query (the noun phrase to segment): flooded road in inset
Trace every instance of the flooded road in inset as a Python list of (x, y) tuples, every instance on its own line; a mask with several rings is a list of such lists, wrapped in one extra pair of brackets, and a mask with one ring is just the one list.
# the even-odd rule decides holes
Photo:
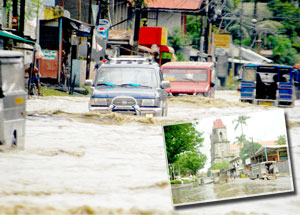
[(292, 190), (292, 179), (288, 175), (283, 177), (279, 177), (274, 180), (251, 180), (247, 178), (242, 179), (240, 178), (231, 180), (227, 183), (199, 185), (195, 183), (180, 185), (172, 185), (172, 192), (173, 200), (176, 205), (187, 203), (197, 203), (221, 200), (242, 197), (271, 194), (283, 192), (287, 192)]
[[(186, 121), (248, 113), (267, 110), (272, 111), (278, 108), (249, 105), (239, 103), (236, 92), (222, 91), (216, 93), (217, 99), (203, 99), (198, 97), (182, 98), (173, 98), (169, 100), (169, 112), (168, 117), (149, 118), (123, 115), (113, 113), (101, 114), (88, 112), (88, 97), (46, 97), (34, 98), (27, 101), (27, 111), (25, 145), (24, 151), (10, 151), (0, 152), (0, 214), (126, 214), (230, 214), (233, 209), (245, 213), (253, 213), (260, 207), (260, 212), (274, 214), (283, 210), (290, 215), (299, 208), (300, 200), (298, 196), (289, 196), (283, 199), (261, 199), (257, 201), (208, 206), (197, 208), (181, 211), (174, 211), (168, 175), (164, 142), (161, 125)], [(292, 154), (295, 162), (296, 184), (299, 180), (300, 136), (300, 126), (296, 123), (300, 120), (297, 116), (300, 112), (300, 104), (298, 100), (295, 108), (287, 109), (289, 117), (295, 122), (289, 132), (289, 139), (292, 144)], [(206, 195), (210, 198), (214, 198), (217, 194), (207, 187)], [(190, 198), (196, 197), (198, 193), (194, 192)]]

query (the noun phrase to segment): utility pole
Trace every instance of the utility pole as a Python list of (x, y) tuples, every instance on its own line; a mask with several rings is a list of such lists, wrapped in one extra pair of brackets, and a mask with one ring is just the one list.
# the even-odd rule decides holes
[(99, 21), (101, 18), (101, 0), (99, 2), (98, 8), (98, 12), (96, 22), (96, 26), (99, 25)]
[(15, 18), (17, 20), (15, 24), (16, 25), (14, 25), (11, 27), (17, 31), (18, 31), (18, 0), (13, 0), (13, 18)]
[(92, 24), (91, 18), (92, 16), (92, 0), (89, 0), (89, 12), (88, 23), (91, 24)]
[(81, 0), (78, 0), (78, 20), (81, 21)]
[(243, 18), (242, 20), (243, 14), (243, 0), (241, 0), (241, 4), (240, 19), (240, 30), (239, 28), (240, 32), (240, 42), (239, 55), (240, 63), (241, 65), (242, 52), (241, 47), (242, 49), (242, 26)]
[(20, 21), (19, 34), (20, 36), (24, 36), (24, 32), (25, 16), (25, 0), (21, 0), (20, 9)]
[(133, 52), (136, 54), (138, 51), (138, 43), (139, 37), (140, 21), (141, 7), (141, 3), (139, 2), (140, 3), (136, 3), (135, 14), (135, 24), (134, 29), (133, 46)]

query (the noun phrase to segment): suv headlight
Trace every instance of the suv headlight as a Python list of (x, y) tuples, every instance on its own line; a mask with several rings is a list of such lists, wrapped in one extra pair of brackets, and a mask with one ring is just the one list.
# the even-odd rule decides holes
[(90, 104), (92, 105), (107, 106), (107, 99), (103, 98), (91, 98), (91, 100)]
[(155, 100), (153, 99), (143, 99), (142, 102), (142, 106), (155, 106)]

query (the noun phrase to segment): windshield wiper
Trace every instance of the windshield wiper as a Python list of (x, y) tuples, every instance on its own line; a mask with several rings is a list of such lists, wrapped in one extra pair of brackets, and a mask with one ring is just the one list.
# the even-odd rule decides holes
[(97, 86), (105, 85), (108, 86), (115, 86), (115, 84), (106, 82), (104, 83), (97, 83)]
[(184, 80), (192, 81), (193, 82), (198, 82), (196, 80), (187, 78), (184, 78)]
[(126, 83), (124, 84), (118, 85), (122, 87), (125, 86), (130, 86), (141, 87), (145, 87), (150, 88), (152, 87), (148, 86), (132, 83)]

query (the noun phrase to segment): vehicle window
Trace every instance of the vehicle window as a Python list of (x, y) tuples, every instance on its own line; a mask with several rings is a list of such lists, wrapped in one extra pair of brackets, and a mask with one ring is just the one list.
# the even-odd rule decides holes
[(244, 76), (243, 80), (246, 81), (255, 81), (256, 69), (256, 67), (245, 67), (244, 70)]
[(8, 93), (14, 91), (24, 91), (25, 89), (24, 73), (23, 66), (23, 62), (21, 58), (19, 59), (14, 59), (6, 60), (5, 63), (1, 64), (2, 82), (2, 89), (4, 93)]
[(280, 68), (279, 71), (279, 82), (290, 82), (290, 73), (291, 73), (290, 69), (286, 68)]
[(109, 83), (114, 85), (131, 84), (146, 86), (153, 87), (157, 87), (158, 85), (156, 75), (154, 69), (142, 68), (122, 68), (118, 67), (120, 68), (102, 68), (97, 76), (96, 85), (100, 84)]
[(174, 81), (191, 81), (206, 82), (208, 79), (208, 70), (206, 69), (164, 69), (163, 71), (163, 75), (165, 80)]

